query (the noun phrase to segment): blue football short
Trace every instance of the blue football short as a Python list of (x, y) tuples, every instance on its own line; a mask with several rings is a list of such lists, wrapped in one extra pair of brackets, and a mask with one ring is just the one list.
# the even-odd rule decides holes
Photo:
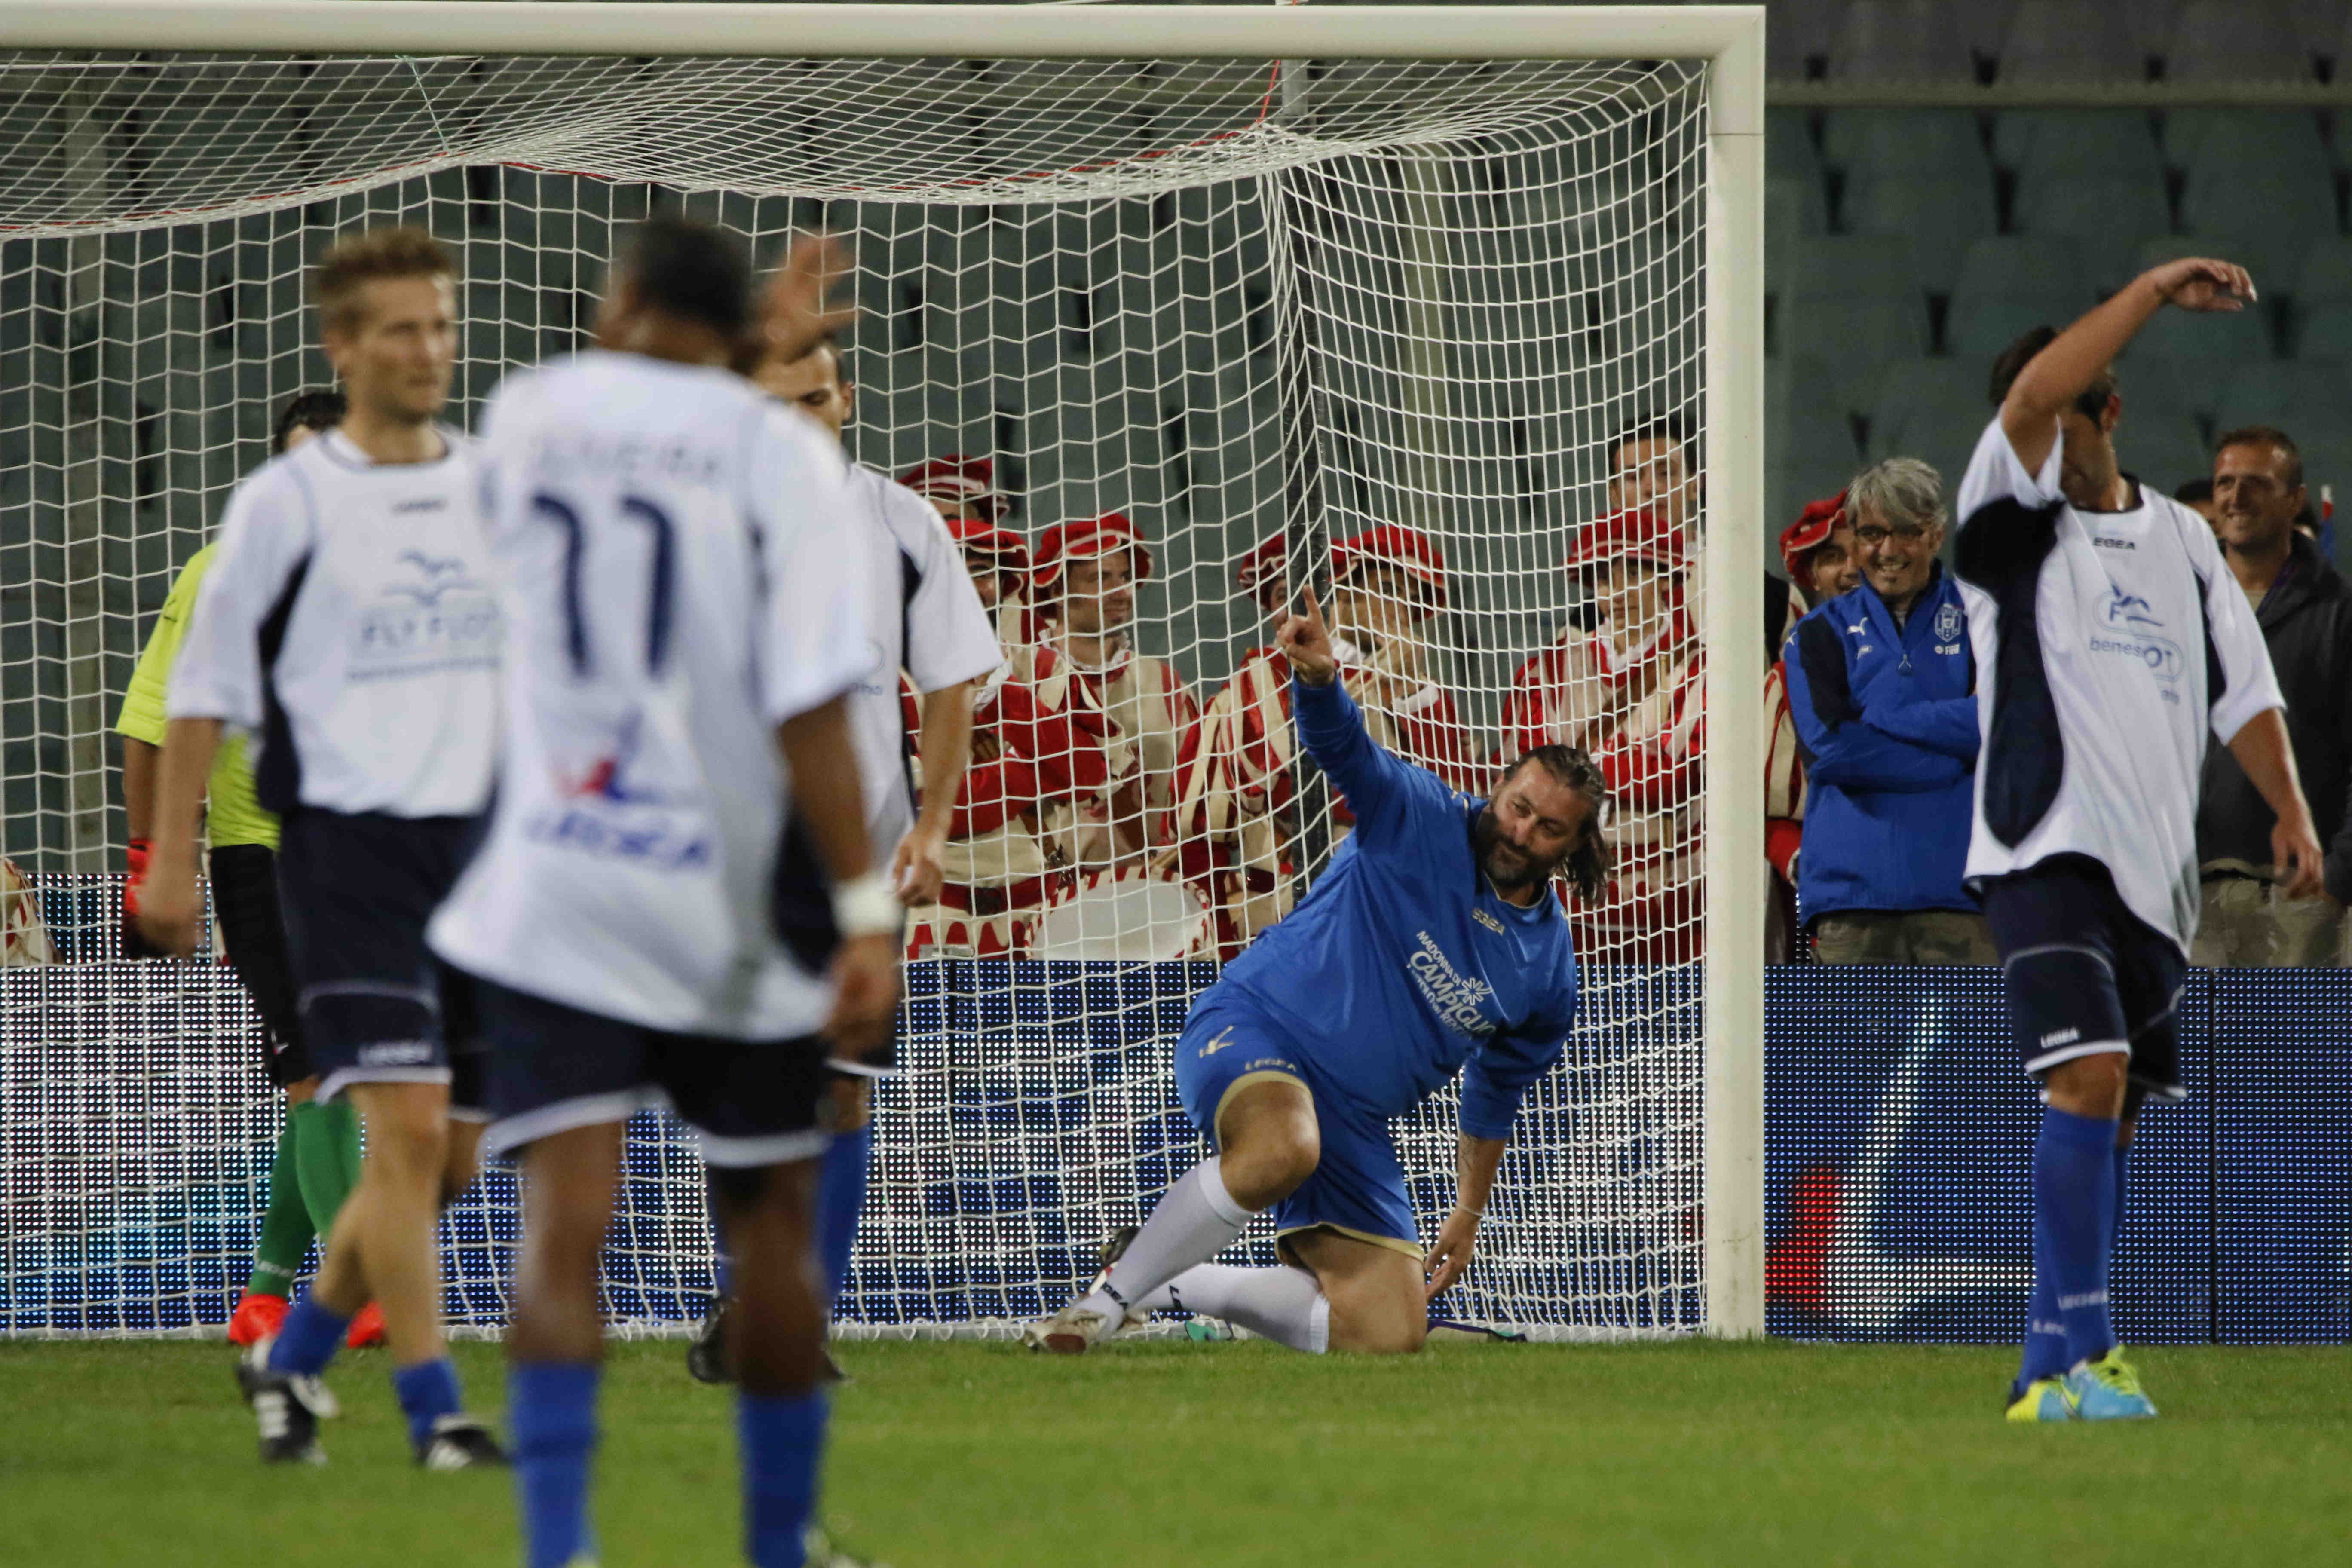
[(1219, 1117), (1233, 1094), (1252, 1083), (1284, 1079), (1306, 1089), (1313, 1102), (1320, 1137), (1320, 1160), (1313, 1175), (1275, 1208), (1276, 1238), (1323, 1227), (1419, 1258), (1423, 1251), (1402, 1167), (1384, 1119), (1359, 1105), (1333, 1087), (1310, 1058), (1297, 1050), (1278, 1024), (1230, 988), (1217, 987), (1202, 996), (1177, 1043), (1175, 1072), (1180, 1097), (1189, 1117), (1217, 1147)]
[(2088, 857), (2067, 855), (2047, 859), (2023, 871), (1981, 880), (1978, 893), (2003, 966), (2007, 1001), (2021, 1061), (2036, 1079), (2065, 1061), (2094, 1054), (2128, 1052), (2130, 1079), (2153, 1096), (2182, 1099), (2176, 1009), (2185, 984), (2187, 963), (2177, 943), (2134, 914), (2119, 895), (2105, 867)]
[(317, 1098), (328, 1100), (351, 1085), (375, 1082), (448, 1083), (453, 1117), (482, 1120), (481, 1065), (478, 1040), (467, 1018), (465, 993), (425, 946), (425, 925), (455, 882), (476, 844), (476, 823), (471, 818), (404, 818), (303, 807), (284, 817), (277, 867), (287, 955), (295, 984), (301, 1035), (312, 1068), (322, 1078)]
[(477, 978), (472, 983), (481, 1032), (488, 1048), (488, 1103), (492, 1117), (484, 1149), (503, 1155), (554, 1132), (623, 1121), (638, 1110), (665, 1106), (698, 1132), (705, 1162), (712, 1166), (748, 1168), (807, 1161), (822, 1153), (831, 1141), (820, 1117), (831, 1080), (824, 1041), (817, 1037), (751, 1042), (666, 1032), (593, 1013)]

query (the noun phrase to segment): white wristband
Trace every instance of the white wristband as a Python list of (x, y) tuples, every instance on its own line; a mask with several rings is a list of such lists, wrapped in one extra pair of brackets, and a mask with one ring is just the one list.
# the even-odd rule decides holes
[(903, 927), (903, 910), (885, 875), (870, 871), (850, 880), (835, 885), (831, 897), (835, 925), (844, 938), (898, 934)]

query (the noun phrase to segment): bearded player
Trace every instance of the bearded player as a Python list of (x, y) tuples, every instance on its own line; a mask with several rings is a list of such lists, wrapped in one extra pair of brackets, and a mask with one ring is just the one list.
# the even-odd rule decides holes
[[(1353, 808), (1357, 826), (1309, 896), (1253, 944), (1198, 1001), (1175, 1049), (1178, 1092), (1215, 1152), (1180, 1179), (1083, 1297), (1024, 1334), (1033, 1348), (1080, 1353), (1155, 1310), (1178, 1310), (1220, 1318), (1301, 1351), (1412, 1352), (1424, 1342), (1430, 1302), (1463, 1274), (1523, 1094), (1558, 1059), (1579, 1004), (1578, 973), (1565, 916), (1548, 882), (1562, 870), (1591, 898), (1604, 876), (1599, 819), (1605, 786), (1589, 756), (1550, 744), (1519, 757), (1488, 801), (1473, 800), (1374, 743), (1339, 678), (1339, 660), (1318, 607), (1311, 601), (1278, 634), (1294, 673), (1292, 704), (1304, 745)], [(1456, 1204), (1425, 1252), (1386, 1122), (1411, 1110), (1458, 1072), (1462, 1075)], [(1285, 1267), (1244, 1269), (1210, 1263), (1270, 1208)]]

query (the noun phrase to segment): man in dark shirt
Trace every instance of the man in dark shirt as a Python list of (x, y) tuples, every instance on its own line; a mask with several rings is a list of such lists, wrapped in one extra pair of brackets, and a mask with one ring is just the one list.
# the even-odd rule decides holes
[(2191, 960), (2207, 966), (2335, 966), (2344, 963), (2345, 905), (2352, 897), (2352, 591), (2295, 521), (2307, 504), (2301, 458), (2294, 440), (2275, 428), (2253, 426), (2226, 432), (2216, 447), (2213, 482), (2216, 534), (2229, 566), (2253, 606), (2285, 701), (2290, 743), (2324, 849), (2325, 897), (2290, 901), (2279, 894), (2269, 847), (2273, 815), (2227, 748), (2210, 748), (2206, 756), (2196, 835), (2204, 902)]

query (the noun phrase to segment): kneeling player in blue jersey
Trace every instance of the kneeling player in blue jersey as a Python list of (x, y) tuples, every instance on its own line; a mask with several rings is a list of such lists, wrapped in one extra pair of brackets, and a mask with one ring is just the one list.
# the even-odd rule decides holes
[[(1601, 774), (1583, 752), (1547, 745), (1518, 759), (1486, 803), (1471, 800), (1374, 743), (1344, 688), (1320, 610), (1310, 601), (1278, 634), (1294, 672), (1294, 710), (1304, 744), (1352, 808), (1357, 826), (1307, 900), (1255, 942), (1197, 1002), (1176, 1048), (1176, 1079), (1184, 1107), (1216, 1152), (1178, 1181), (1086, 1296), (1024, 1332), (1032, 1348), (1079, 1353), (1157, 1310), (1215, 1316), (1302, 1351), (1412, 1352), (1424, 1342), (1429, 1302), (1464, 1272), (1521, 1096), (1558, 1058), (1578, 1006), (1578, 978), (1568, 924), (1549, 883), (1560, 871), (1589, 899), (1602, 883)], [(1459, 1071), (1462, 1075), (1456, 1205), (1425, 1254), (1387, 1122), (1414, 1107)], [(1270, 1207), (1286, 1267), (1245, 1269), (1210, 1263)]]

